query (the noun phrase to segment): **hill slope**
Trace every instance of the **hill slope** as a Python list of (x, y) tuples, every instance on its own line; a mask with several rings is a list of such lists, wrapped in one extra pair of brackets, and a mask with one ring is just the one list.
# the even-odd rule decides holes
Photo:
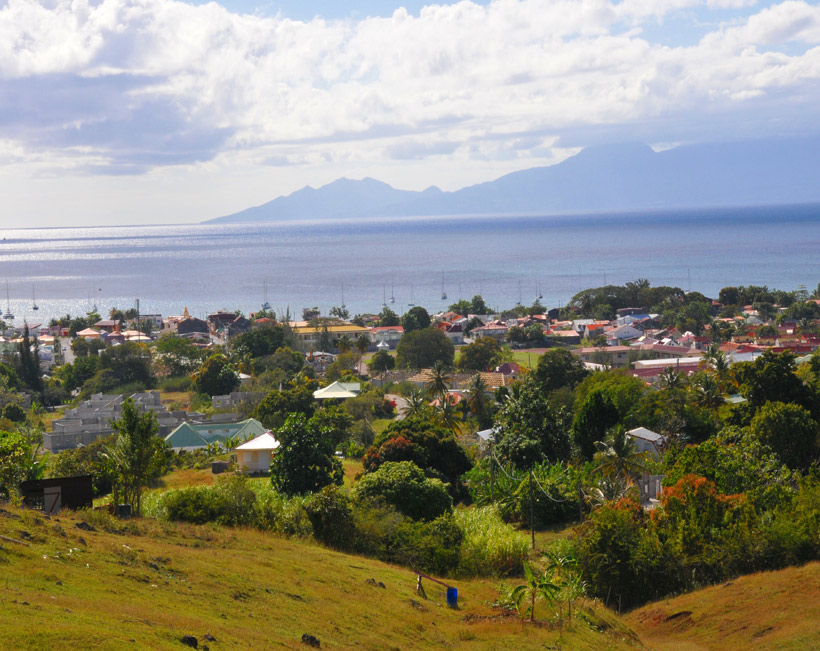
[(820, 202), (820, 137), (813, 138), (691, 145), (658, 152), (643, 144), (635, 143), (588, 148), (557, 165), (523, 170), (453, 192), (443, 192), (435, 187), (419, 192), (397, 190), (382, 182), (369, 178), (358, 181), (341, 179), (318, 189), (308, 187), (258, 206), (209, 221), (216, 223), (250, 222), (347, 217), (375, 217), (474, 214), (552, 213), (578, 211), (614, 211)]
[(667, 600), (652, 603), (630, 613), (624, 619), (640, 636), (644, 643), (655, 649), (799, 649), (820, 648), (820, 563), (814, 562), (804, 566), (743, 576), (719, 586), (714, 586)]
[[(161, 523), (147, 519), (121, 523), (96, 514), (89, 521), (96, 531), (78, 529), (79, 516), (65, 514), (48, 519), (39, 513), (0, 508), (0, 534), (29, 544), (0, 540), (0, 575), (3, 587), (0, 614), (0, 649), (42, 649), (127, 648), (182, 649), (181, 636), (192, 635), (212, 650), (236, 648), (308, 648), (299, 641), (305, 632), (320, 639), (322, 648), (411, 649), (470, 648), (543, 648), (560, 644), (562, 648), (629, 648), (640, 644), (615, 616), (599, 605), (585, 615), (595, 625), (577, 624), (571, 632), (521, 624), (518, 619), (489, 605), (498, 597), (496, 580), (453, 581), (459, 592), (459, 610), (447, 609), (442, 588), (427, 583), (428, 601), (415, 594), (415, 577), (409, 570), (360, 557), (333, 552), (319, 546), (251, 530)], [(123, 528), (119, 533), (104, 530), (112, 526)], [(384, 584), (384, 589), (368, 582), (369, 578)]]

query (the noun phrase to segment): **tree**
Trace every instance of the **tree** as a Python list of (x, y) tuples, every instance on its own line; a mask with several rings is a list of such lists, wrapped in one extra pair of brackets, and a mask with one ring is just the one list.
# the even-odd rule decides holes
[(316, 492), (329, 485), (342, 485), (344, 473), (340, 460), (335, 457), (335, 449), (331, 433), (314, 418), (308, 419), (302, 414), (291, 414), (276, 434), (280, 446), (271, 461), (271, 481), (274, 488), (287, 495), (299, 495)]
[(406, 333), (424, 329), (429, 327), (431, 323), (430, 317), (426, 309), (420, 306), (415, 306), (402, 316), (401, 323)]
[(752, 413), (769, 401), (774, 402), (792, 403), (802, 406), (816, 417), (820, 412), (814, 392), (802, 382), (795, 372), (795, 356), (790, 352), (777, 353), (767, 350), (753, 362), (739, 362), (732, 367), (741, 393), (747, 398), (748, 406)]
[(481, 337), (460, 349), (460, 356), (458, 362), (459, 370), (486, 371), (495, 366), (498, 362), (501, 351), (501, 347), (497, 341), (490, 337)]
[(573, 437), (582, 460), (591, 461), (595, 453), (595, 443), (604, 440), (607, 431), (619, 422), (619, 414), (617, 409), (605, 392), (599, 389), (591, 392), (576, 413), (573, 423)]
[(386, 462), (373, 472), (365, 475), (355, 485), (352, 492), (355, 500), (382, 500), (414, 520), (432, 520), (452, 509), (452, 500), (441, 480), (427, 478), (422, 470), (410, 460), (398, 462)]
[(497, 416), (496, 423), (496, 451), (504, 459), (523, 469), (529, 469), (541, 461), (554, 461), (565, 460), (569, 457), (570, 449), (568, 416), (564, 410), (552, 408), (538, 383), (526, 380), (513, 386), (507, 399)]
[(359, 355), (360, 359), (367, 351), (370, 345), (370, 339), (367, 334), (363, 333), (356, 338), (354, 345)]
[(223, 354), (215, 353), (203, 362), (198, 372), (194, 375), (192, 386), (195, 392), (205, 394), (212, 397), (216, 395), (226, 395), (237, 389), (241, 383), (237, 373), (230, 361)]
[(40, 368), (39, 357), (39, 350), (36, 338), (33, 345), (29, 337), (29, 329), (26, 323), (22, 339), (17, 348), (18, 375), (27, 389), (35, 393), (42, 393), (43, 389), (42, 372)]
[(384, 327), (391, 326), (397, 326), (401, 324), (399, 316), (392, 310), (388, 307), (384, 306), (382, 310), (379, 314), (379, 325)]
[(257, 419), (268, 428), (275, 429), (281, 427), (289, 416), (295, 413), (301, 414), (306, 418), (311, 418), (315, 412), (315, 402), (312, 387), (305, 383), (294, 383), (294, 385), (283, 390), (275, 389), (270, 391), (257, 406), (253, 413), (253, 417)]
[(98, 370), (94, 377), (87, 383), (86, 390), (93, 392), (104, 391), (114, 391), (126, 385), (136, 385), (145, 389), (152, 388), (157, 383), (151, 368), (151, 354), (145, 345), (132, 342), (127, 342), (120, 345), (106, 348), (99, 356)]
[(340, 354), (344, 354), (350, 352), (353, 346), (353, 343), (349, 335), (345, 334), (341, 334), (335, 341), (335, 345)]
[(624, 429), (618, 429), (614, 434), (611, 442), (599, 441), (595, 444), (598, 451), (596, 458), (596, 472), (606, 479), (620, 483), (625, 484), (640, 476), (645, 467), (646, 455), (635, 451), (634, 445)]
[(450, 384), (452, 381), (452, 377), (447, 366), (443, 362), (439, 360), (433, 366), (430, 372), (429, 378), (426, 389), (429, 396), (434, 399), (439, 399), (443, 404), (446, 400)]
[(761, 407), (753, 418), (749, 427), (750, 435), (773, 450), (780, 460), (790, 468), (806, 470), (818, 456), (818, 426), (807, 410), (796, 404), (788, 404), (780, 402), (767, 402)]
[(468, 388), (469, 394), (467, 402), (467, 406), (471, 414), (477, 418), (481, 429), (489, 428), (492, 424), (492, 416), (490, 404), (487, 394), (487, 386), (480, 374), (476, 374), (471, 380)]
[(452, 366), (455, 353), (454, 345), (443, 332), (436, 328), (430, 327), (407, 333), (401, 338), (397, 347), (396, 363), (398, 367), (416, 369), (431, 367), (437, 361), (443, 361), (447, 366)]
[(337, 318), (341, 320), (346, 321), (350, 318), (350, 314), (346, 307), (342, 306), (333, 306), (329, 311), (329, 316), (332, 317)]
[(168, 449), (164, 440), (156, 436), (158, 425), (154, 412), (149, 410), (141, 412), (130, 398), (124, 401), (120, 418), (111, 422), (116, 438), (106, 451), (106, 466), (112, 477), (113, 504), (130, 504), (133, 515), (140, 516), (142, 492), (152, 479), (159, 475), (168, 458)]
[(371, 374), (378, 374), (383, 373), (394, 368), (396, 363), (395, 358), (386, 351), (382, 350), (375, 353), (368, 363), (368, 369)]
[(538, 597), (544, 598), (548, 603), (552, 604), (560, 591), (560, 586), (554, 579), (554, 574), (551, 568), (541, 571), (532, 569), (529, 563), (524, 563), (525, 576), (526, 582), (515, 587), (511, 593), (511, 597), (521, 618), (529, 614), (530, 622), (535, 621), (535, 604)]
[(159, 361), (164, 365), (171, 376), (177, 377), (189, 374), (196, 368), (202, 356), (201, 352), (190, 339), (172, 334), (165, 334), (154, 344), (155, 356), (155, 361)]
[(20, 431), (14, 432), (0, 431), (0, 499), (11, 499), (21, 482), (30, 479), (40, 478), (45, 460), (37, 460), (37, 452), (40, 446), (31, 440), (30, 432)]
[(280, 348), (288, 343), (288, 335), (284, 326), (277, 324), (266, 324), (260, 327), (255, 327), (233, 338), (230, 343), (230, 350), (233, 358), (242, 358), (248, 353), (252, 359), (272, 355)]
[(564, 349), (550, 349), (540, 358), (533, 375), (536, 380), (547, 393), (563, 387), (575, 388), (589, 373), (580, 358), (569, 351)]

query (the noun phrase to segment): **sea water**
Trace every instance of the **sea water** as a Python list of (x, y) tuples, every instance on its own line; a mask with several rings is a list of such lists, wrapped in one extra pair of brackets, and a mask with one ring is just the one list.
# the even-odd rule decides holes
[(790, 291), (804, 284), (811, 292), (820, 281), (820, 205), (548, 216), (443, 217), (333, 220), (231, 225), (178, 225), (90, 228), (14, 229), (0, 230), (0, 308), (14, 312), (15, 322), (42, 323), (54, 316), (84, 314), (94, 306), (105, 316), (112, 307), (129, 308), (139, 299), (141, 313), (180, 314), (186, 306), (191, 314), (199, 317), (217, 309), (257, 311), (266, 299), (277, 312), (300, 316), (303, 308), (316, 306), (324, 313), (343, 303), (351, 313), (378, 312), (384, 303), (400, 314), (416, 303), (435, 313), (458, 299), (481, 294), (492, 308), (532, 303), (539, 294), (548, 308), (566, 304), (580, 289), (647, 278), (653, 286), (670, 285), (716, 297), (722, 286), (756, 284)]

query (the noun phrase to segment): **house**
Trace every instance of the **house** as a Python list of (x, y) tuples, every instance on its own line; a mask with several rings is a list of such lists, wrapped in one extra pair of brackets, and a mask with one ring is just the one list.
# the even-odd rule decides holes
[(626, 436), (631, 439), (637, 452), (645, 452), (655, 457), (659, 457), (666, 442), (666, 438), (660, 434), (643, 427), (639, 427), (626, 432)]
[(359, 382), (351, 383), (346, 383), (335, 381), (333, 383), (323, 388), (313, 392), (313, 397), (320, 400), (325, 399), (344, 399), (358, 396), (361, 390), (361, 386)]
[(301, 345), (302, 350), (313, 349), (317, 348), (325, 330), (333, 342), (345, 334), (354, 343), (362, 333), (370, 337), (370, 329), (352, 324), (342, 323), (329, 324), (325, 326), (317, 325), (304, 325), (294, 326), (292, 329), (297, 341)]
[(113, 319), (109, 320), (100, 320), (94, 324), (94, 328), (107, 333), (112, 333), (119, 330), (122, 324), (122, 321), (118, 319)]
[(571, 352), (579, 356), (583, 362), (588, 363), (606, 364), (613, 367), (624, 367), (628, 365), (628, 356), (631, 349), (629, 346), (623, 346), (616, 345), (612, 346), (590, 347), (575, 348)]
[(175, 450), (189, 450), (206, 447), (210, 443), (223, 443), (229, 438), (238, 438), (242, 440), (248, 440), (265, 432), (266, 428), (256, 419), (250, 418), (239, 422), (225, 422), (211, 421), (202, 423), (184, 422), (165, 437), (166, 443)]
[(435, 326), (444, 333), (447, 338), (455, 345), (460, 345), (464, 343), (464, 333), (462, 323), (456, 323), (440, 322)]
[(380, 346), (383, 342), (387, 347), (387, 349), (395, 349), (399, 341), (404, 334), (404, 328), (400, 325), (394, 326), (381, 326), (371, 328), (369, 334), (371, 345), (380, 350), (386, 349)]
[(471, 336), (475, 339), (481, 337), (489, 337), (499, 342), (504, 342), (509, 329), (507, 325), (501, 321), (491, 321), (483, 326), (475, 328), (471, 332)]
[(77, 336), (87, 340), (94, 339), (101, 339), (101, 332), (97, 330), (91, 328), (87, 328), (77, 332)]
[(176, 322), (176, 333), (181, 336), (196, 334), (208, 335), (209, 331), (209, 327), (206, 321), (195, 317), (188, 316)]
[(607, 345), (620, 345), (622, 342), (629, 341), (639, 338), (643, 335), (642, 331), (630, 325), (625, 324), (606, 332)]
[(271, 460), (274, 453), (280, 444), (269, 431), (268, 431), (250, 440), (235, 448), (237, 459), (237, 466), (240, 471), (251, 474), (256, 473), (268, 473), (270, 469)]

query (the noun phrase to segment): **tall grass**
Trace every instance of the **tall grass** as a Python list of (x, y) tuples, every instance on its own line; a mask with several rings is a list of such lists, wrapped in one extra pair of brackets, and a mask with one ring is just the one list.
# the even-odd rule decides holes
[(495, 506), (486, 506), (455, 510), (456, 523), (464, 534), (458, 571), (461, 576), (504, 576), (512, 574), (520, 574), (529, 552), (528, 544), (525, 536), (504, 522)]

